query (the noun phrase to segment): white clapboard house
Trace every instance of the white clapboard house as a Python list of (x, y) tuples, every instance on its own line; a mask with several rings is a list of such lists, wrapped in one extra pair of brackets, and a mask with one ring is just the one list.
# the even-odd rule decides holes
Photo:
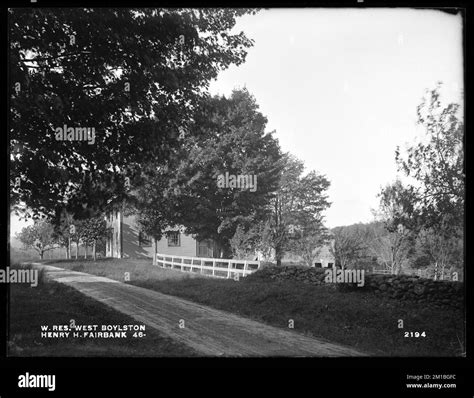
[(162, 254), (179, 256), (194, 257), (218, 258), (220, 254), (216, 243), (211, 240), (198, 240), (194, 237), (184, 233), (184, 229), (177, 228), (167, 230), (159, 241), (154, 242), (152, 238), (148, 236), (140, 230), (136, 215), (124, 215), (124, 211), (116, 210), (108, 213), (106, 217), (107, 226), (111, 229), (106, 241), (106, 256), (118, 258), (153, 258), (154, 252)]
[[(183, 228), (177, 228), (166, 230), (160, 240), (156, 242), (140, 230), (136, 215), (126, 215), (120, 210), (115, 210), (107, 214), (106, 219), (110, 232), (106, 241), (106, 256), (117, 258), (148, 258), (152, 259), (155, 252), (164, 255), (190, 257), (219, 258), (221, 253), (217, 244), (212, 240), (198, 240), (194, 236), (186, 234)], [(331, 244), (315, 248), (315, 258), (313, 267), (333, 267), (335, 263), (333, 252)], [(282, 260), (282, 264), (304, 264), (298, 256), (287, 252)], [(247, 260), (274, 261), (273, 257), (267, 258), (257, 253), (254, 257)]]

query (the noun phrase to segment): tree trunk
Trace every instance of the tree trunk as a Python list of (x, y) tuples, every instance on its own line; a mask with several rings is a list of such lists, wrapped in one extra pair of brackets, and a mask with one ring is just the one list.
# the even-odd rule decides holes
[(71, 259), (71, 239), (69, 236), (68, 240), (67, 253), (67, 259)]
[(45, 251), (41, 251), (39, 252), (40, 256), (40, 259), (43, 260), (44, 252)]
[(282, 261), (282, 255), (281, 248), (277, 247), (276, 249), (275, 247), (275, 256), (276, 264), (277, 266), (281, 266)]
[(86, 243), (84, 246), (85, 251), (84, 254), (84, 259), (87, 259), (87, 251), (88, 247)]
[(395, 275), (400, 275), (401, 273), (401, 265), (400, 263), (396, 263), (395, 266)]
[(78, 258), (78, 249), (79, 243), (77, 240), (76, 243), (75, 257), (76, 261)]
[(93, 260), (96, 261), (96, 242), (94, 239), (93, 246)]

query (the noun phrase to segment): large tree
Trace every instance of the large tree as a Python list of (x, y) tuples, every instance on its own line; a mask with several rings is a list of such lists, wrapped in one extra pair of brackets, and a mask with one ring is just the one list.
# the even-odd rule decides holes
[[(230, 97), (214, 97), (203, 101), (191, 125), (182, 134), (182, 147), (172, 155), (170, 166), (149, 168), (141, 186), (137, 192), (137, 203), (140, 213), (140, 221), (146, 232), (158, 239), (162, 231), (169, 226), (184, 226), (186, 233), (193, 234), (199, 239), (213, 239), (221, 247), (221, 255), (228, 257), (231, 252), (230, 241), (239, 226), (246, 229), (266, 218), (268, 214), (270, 202), (278, 186), (281, 153), (278, 143), (271, 133), (265, 132), (267, 120), (259, 111), (255, 99), (245, 90), (235, 90)], [(243, 187), (224, 186), (218, 182), (227, 175), (236, 177), (243, 176), (252, 181), (253, 186)]]
[(324, 225), (324, 211), (330, 206), (326, 193), (329, 186), (329, 182), (326, 177), (313, 171), (305, 174), (304, 163), (293, 156), (286, 153), (279, 162), (280, 176), (277, 190), (270, 203), (268, 215), (262, 220), (246, 228), (239, 227), (231, 240), (232, 247), (235, 255), (242, 257), (251, 254), (260, 253), (267, 258), (273, 258), (279, 266), (286, 251), (300, 256), (310, 267), (320, 247), (329, 242), (330, 236)]
[(413, 204), (410, 213), (417, 221), (418, 227), (439, 227), (443, 225), (445, 217), (449, 215), (452, 233), (456, 233), (464, 222), (464, 194), (465, 190), (464, 151), (464, 127), (460, 105), (455, 103), (444, 104), (441, 100), (441, 83), (428, 92), (417, 109), (418, 122), (424, 129), (425, 135), (421, 140), (412, 146), (408, 147), (405, 154), (401, 153), (400, 148), (396, 149), (396, 161), (400, 170), (414, 182), (408, 187), (413, 197)]
[(441, 83), (433, 89), (428, 91), (417, 109), (418, 122), (425, 132), (422, 138), (403, 153), (397, 148), (395, 157), (400, 171), (405, 174), (406, 180), (404, 184), (399, 180), (386, 186), (380, 193), (380, 213), (389, 234), (379, 239), (378, 252), (389, 268), (398, 270), (411, 259), (414, 265), (428, 262), (432, 267), (444, 269), (449, 262), (459, 264), (464, 226), (464, 185), (465, 181), (464, 166), (464, 127), (462, 119), (461, 105), (454, 103), (444, 104), (441, 99)]
[[(127, 182), (134, 184), (143, 164), (150, 161), (166, 164), (171, 153), (180, 146), (179, 129), (189, 120), (197, 105), (204, 96), (210, 80), (231, 64), (240, 65), (245, 59), (246, 51), (253, 43), (242, 33), (231, 33), (237, 17), (256, 11), (247, 9), (72, 8), (10, 8), (9, 13), (11, 118), (10, 122), (11, 198), (13, 206), (25, 206), (36, 213), (53, 214), (57, 207), (67, 203), (68, 209), (77, 215), (83, 210), (101, 209), (110, 198), (127, 198)], [(63, 126), (95, 129), (94, 142), (56, 140), (56, 129)]]
[[(281, 163), (283, 167), (277, 192), (271, 203), (271, 212), (267, 224), (266, 242), (273, 249), (277, 265), (281, 265), (281, 261), (286, 251), (296, 250), (299, 254), (308, 253), (308, 244), (315, 243), (315, 248), (323, 234), (324, 211), (331, 205), (326, 192), (330, 185), (330, 181), (325, 176), (314, 171), (305, 174), (305, 167), (302, 161), (293, 156), (286, 154)], [(296, 239), (292, 240), (292, 230), (303, 232)]]

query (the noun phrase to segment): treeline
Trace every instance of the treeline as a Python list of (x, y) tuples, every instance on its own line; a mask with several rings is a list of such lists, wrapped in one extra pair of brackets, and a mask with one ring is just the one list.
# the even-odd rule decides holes
[(40, 259), (43, 259), (45, 252), (59, 248), (64, 248), (66, 259), (78, 258), (80, 244), (84, 249), (84, 258), (88, 257), (88, 248), (90, 248), (93, 259), (96, 260), (98, 252), (105, 252), (105, 248), (106, 240), (109, 230), (103, 217), (98, 217), (82, 220), (76, 220), (70, 215), (65, 213), (57, 225), (48, 220), (38, 220), (32, 225), (25, 227), (16, 236), (23, 245), (25, 249), (32, 249), (38, 253)]
[(420, 272), (425, 276), (442, 279), (449, 278), (455, 271), (461, 280), (463, 273), (463, 240), (461, 236), (446, 242), (435, 230), (425, 230), (421, 233), (416, 235), (402, 228), (390, 232), (382, 221), (375, 221), (370, 223), (361, 223), (333, 228), (331, 231), (334, 238), (334, 252), (337, 266), (344, 268), (355, 268), (369, 270), (382, 269), (394, 274), (401, 273), (413, 273)]
[(400, 273), (412, 268), (424, 270), (436, 278), (442, 278), (455, 272), (461, 275), (464, 264), (464, 205), (465, 183), (464, 152), (464, 127), (460, 105), (455, 103), (443, 104), (441, 100), (441, 84), (429, 91), (417, 109), (418, 123), (426, 133), (421, 139), (403, 152), (397, 147), (395, 154), (395, 160), (402, 177), (382, 189), (379, 195), (380, 203), (379, 208), (374, 211), (376, 222), (343, 227), (334, 229), (336, 259), (341, 266), (353, 267), (377, 264), (394, 273)]

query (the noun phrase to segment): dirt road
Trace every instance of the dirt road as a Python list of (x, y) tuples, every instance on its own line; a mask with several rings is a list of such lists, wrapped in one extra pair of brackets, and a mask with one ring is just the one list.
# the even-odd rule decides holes
[(106, 278), (45, 265), (37, 264), (33, 266), (44, 269), (46, 279), (65, 284), (98, 301), (145, 324), (147, 328), (154, 328), (163, 334), (187, 345), (204, 356), (290, 356), (341, 357), (366, 355), (355, 350), (322, 340), (305, 336), (292, 331), (270, 326), (259, 322), (155, 291), (119, 282)]

